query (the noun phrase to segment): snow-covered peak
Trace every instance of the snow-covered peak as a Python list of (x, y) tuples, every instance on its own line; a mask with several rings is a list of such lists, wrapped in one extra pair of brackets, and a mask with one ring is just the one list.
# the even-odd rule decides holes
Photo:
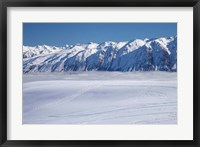
[(39, 55), (44, 55), (46, 54), (58, 52), (62, 50), (62, 47), (58, 47), (45, 45), (40, 45), (33, 47), (27, 46), (23, 46), (23, 58), (28, 58)]
[(168, 47), (169, 43), (175, 40), (175, 37), (166, 37), (168, 38), (163, 37), (162, 38), (158, 38), (154, 40), (152, 40), (146, 44), (149, 48), (151, 48), (150, 45), (151, 47), (153, 43), (154, 45), (155, 47), (155, 44), (161, 48), (169, 54), (171, 53)]
[(116, 42), (108, 41), (106, 42), (104, 42), (99, 45), (103, 47), (112, 46), (116, 46), (117, 43)]
[(99, 44), (97, 43), (90, 42), (87, 46), (86, 48), (89, 49), (96, 49)]
[(45, 45), (35, 46), (36, 47), (23, 46), (23, 69), (25, 73), (30, 72), (43, 72), (47, 71), (54, 72), (68, 71), (87, 70), (85, 71), (92, 70), (125, 71), (143, 70), (147, 71), (152, 70), (176, 71), (177, 67), (177, 52), (176, 54), (177, 46), (177, 40), (176, 36), (174, 37), (167, 37), (148, 39), (137, 39), (125, 42), (119, 42), (107, 41), (99, 44), (92, 42), (85, 44), (66, 45), (65, 47), (58, 47)]
[(146, 42), (144, 40), (138, 39), (134, 39), (136, 40), (132, 40), (125, 44), (120, 50), (118, 55), (121, 56), (131, 52), (139, 48), (145, 44)]
[(118, 42), (116, 46), (117, 49), (120, 49), (121, 48), (129, 42), (127, 41), (125, 42)]
[(133, 40), (135, 41), (130, 42), (128, 46), (130, 50), (131, 49), (132, 51), (132, 49), (136, 49), (142, 46), (146, 43), (144, 40), (138, 39)]

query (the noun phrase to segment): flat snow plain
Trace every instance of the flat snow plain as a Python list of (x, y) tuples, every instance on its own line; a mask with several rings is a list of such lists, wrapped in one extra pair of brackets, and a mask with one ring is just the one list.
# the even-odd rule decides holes
[(41, 73), (23, 74), (23, 124), (177, 124), (177, 72), (95, 72), (78, 72), (56, 73)]

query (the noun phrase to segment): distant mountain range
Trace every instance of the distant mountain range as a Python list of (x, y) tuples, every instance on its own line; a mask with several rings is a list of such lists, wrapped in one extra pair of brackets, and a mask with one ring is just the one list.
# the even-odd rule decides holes
[(142, 39), (135, 39), (130, 41), (124, 42), (114, 42), (110, 41), (101, 43), (100, 44), (91, 42), (86, 44), (66, 45), (65, 47), (61, 47), (49, 46), (45, 45), (32, 47), (28, 46), (23, 46), (23, 73), (40, 72), (50, 72), (85, 71), (124, 71), (122, 72), (131, 71), (177, 71), (177, 36), (173, 37), (168, 37), (148, 39), (140, 40)]

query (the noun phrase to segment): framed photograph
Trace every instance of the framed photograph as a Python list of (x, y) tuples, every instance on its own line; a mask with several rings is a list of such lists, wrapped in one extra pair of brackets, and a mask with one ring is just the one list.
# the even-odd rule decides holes
[(130, 1), (112, 0), (105, 1), (95, 0), (74, 1), (64, 0), (43, 0), (39, 1), (35, 0), (28, 1), (22, 0), (8, 0), (0, 3), (1, 13), (0, 63), (1, 73), (1, 107), (0, 112), (1, 146), (8, 146), (73, 146), (171, 146), (199, 146), (199, 88), (199, 24), (199, 16), (200, 2), (196, 0), (179, 0), (175, 1), (155, 0), (148, 1), (144, 0), (134, 0)]

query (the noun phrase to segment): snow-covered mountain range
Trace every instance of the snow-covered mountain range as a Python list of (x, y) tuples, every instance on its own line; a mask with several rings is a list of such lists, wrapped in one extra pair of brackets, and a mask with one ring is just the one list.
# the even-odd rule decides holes
[(91, 42), (87, 44), (66, 45), (65, 47), (46, 46), (48, 45), (31, 47), (27, 46), (23, 46), (23, 73), (38, 72), (53, 72), (76, 71), (90, 71), (94, 70), (103, 71), (177, 71), (177, 36), (174, 37), (168, 37), (140, 40), (142, 39), (137, 39), (125, 42), (111, 42), (111, 41), (100, 43), (101, 44)]

